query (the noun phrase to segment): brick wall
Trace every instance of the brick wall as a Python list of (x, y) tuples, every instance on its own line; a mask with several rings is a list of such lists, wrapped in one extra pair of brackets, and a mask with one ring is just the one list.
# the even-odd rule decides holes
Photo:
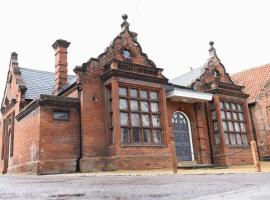
[(9, 164), (8, 173), (26, 173), (24, 172), (37, 173), (37, 162), (39, 158), (39, 146), (40, 124), (40, 110), (41, 109), (37, 108), (30, 113), (24, 118), (18, 122), (16, 119), (15, 123), (15, 127), (14, 148), (14, 154), (13, 158), (11, 157)]
[[(40, 149), (38, 167), (38, 173), (41, 174), (60, 173), (64, 173), (75, 172), (77, 165), (77, 161), (79, 157), (80, 149), (80, 137), (79, 130), (80, 132), (79, 119), (79, 111), (75, 108), (72, 109), (68, 108), (57, 107), (47, 106), (42, 106), (40, 114)], [(69, 111), (69, 118), (67, 121), (57, 120), (53, 120), (53, 113), (56, 109), (58, 111), (60, 110)]]
[(270, 156), (270, 93), (269, 91), (265, 91), (260, 95), (255, 104), (256, 105), (249, 105), (250, 109), (253, 120), (253, 123), (257, 140), (258, 150), (261, 159), (266, 156)]
[(87, 71), (87, 72), (82, 75), (79, 80), (81, 84), (82, 90), (79, 95), (79, 97), (81, 104), (81, 119), (82, 141), (82, 158), (80, 162), (80, 171), (86, 171), (101, 167), (95, 167), (96, 165), (100, 165), (99, 162), (103, 163), (102, 159), (106, 154), (107, 141), (106, 130), (105, 117), (106, 113), (105, 108), (104, 91), (105, 89), (101, 80), (100, 75), (103, 73), (101, 69), (94, 66), (90, 66)]

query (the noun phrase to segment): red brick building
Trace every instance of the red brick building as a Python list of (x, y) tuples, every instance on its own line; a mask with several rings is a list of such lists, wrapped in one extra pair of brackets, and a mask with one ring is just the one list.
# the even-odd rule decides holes
[(248, 95), (243, 92), (242, 87), (234, 83), (220, 61), (213, 46), (214, 42), (210, 42), (209, 57), (204, 65), (170, 81), (162, 73), (163, 69), (157, 67), (145, 54), (137, 40), (137, 34), (129, 30), (129, 25), (126, 14), (121, 25), (122, 31), (98, 58), (93, 58), (74, 69), (76, 76), (69, 76), (67, 72), (67, 50), (70, 43), (64, 40), (57, 40), (53, 45), (55, 52), (55, 73), (29, 69), (19, 66), (17, 53), (12, 53), (9, 68), (4, 96), (1, 106), (0, 149), (0, 173), (15, 173), (28, 172), (42, 174), (101, 170), (174, 168), (180, 163), (228, 165), (235, 165), (252, 163), (251, 151), (249, 141), (253, 139), (247, 101)]
[[(256, 140), (258, 148), (259, 155), (261, 160), (270, 160), (270, 63), (265, 65), (253, 68), (237, 73), (233, 75), (233, 79), (236, 83), (245, 87), (243, 91), (251, 95), (248, 98), (248, 102), (250, 114), (252, 121), (254, 139)], [(253, 82), (256, 80), (256, 83)]]

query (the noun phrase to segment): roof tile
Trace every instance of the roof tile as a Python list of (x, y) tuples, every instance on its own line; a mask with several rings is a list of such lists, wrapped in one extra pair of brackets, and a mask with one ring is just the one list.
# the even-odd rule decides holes
[(261, 91), (270, 79), (270, 64), (267, 64), (265, 65), (253, 68), (237, 73), (233, 75), (232, 76), (233, 81), (237, 84), (245, 87), (244, 90), (244, 92), (250, 95), (248, 99), (248, 103), (254, 103), (256, 100)]
[[(54, 87), (54, 84), (55, 76), (54, 72), (50, 72), (25, 68), (20, 68), (22, 78), (27, 88), (25, 96), (26, 99), (33, 99), (37, 98), (40, 94), (51, 95), (52, 95)], [(70, 85), (75, 82), (76, 82), (76, 79), (74, 75), (68, 75), (68, 85)]]

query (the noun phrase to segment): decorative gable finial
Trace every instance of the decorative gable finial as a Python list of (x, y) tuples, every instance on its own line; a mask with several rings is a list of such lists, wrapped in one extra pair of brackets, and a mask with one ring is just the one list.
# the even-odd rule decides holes
[(215, 57), (218, 59), (217, 55), (216, 54), (216, 50), (214, 46), (214, 41), (210, 41), (209, 43), (210, 47), (209, 52), (209, 58), (211, 59)]
[(129, 29), (129, 24), (126, 20), (128, 19), (128, 15), (127, 14), (123, 14), (122, 17), (123, 21), (124, 20), (122, 24), (121, 23), (121, 27), (123, 31), (127, 29)]
[(209, 43), (210, 47), (209, 52), (211, 53), (212, 52), (216, 52), (216, 49), (214, 47), (214, 41), (210, 41)]

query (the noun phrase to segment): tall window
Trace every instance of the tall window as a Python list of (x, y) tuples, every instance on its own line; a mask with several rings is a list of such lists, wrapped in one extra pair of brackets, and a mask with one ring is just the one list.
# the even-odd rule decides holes
[(221, 113), (222, 125), (224, 132), (224, 134), (225, 144), (232, 145), (248, 145), (247, 133), (246, 128), (246, 123), (244, 118), (243, 105), (238, 103), (234, 103), (223, 101), (220, 104)]
[(216, 145), (219, 145), (220, 143), (220, 131), (218, 125), (217, 119), (217, 115), (214, 105), (214, 103), (212, 103), (211, 106), (211, 112), (213, 125), (214, 129), (215, 141)]
[(156, 91), (133, 88), (121, 87), (120, 86), (119, 91), (120, 122), (121, 126), (121, 142), (124, 144), (162, 144), (162, 132), (160, 120), (160, 110), (158, 98), (158, 92)]

